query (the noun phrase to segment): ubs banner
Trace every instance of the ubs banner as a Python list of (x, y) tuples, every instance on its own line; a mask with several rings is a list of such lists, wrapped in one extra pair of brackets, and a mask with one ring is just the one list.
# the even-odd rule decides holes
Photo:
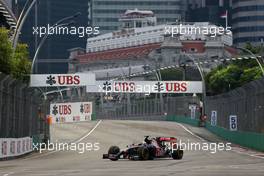
[(25, 138), (0, 138), (0, 158), (4, 158), (17, 156), (22, 155), (28, 153), (32, 151), (32, 138), (28, 137), (23, 137)]
[(86, 90), (88, 92), (94, 92), (109, 93), (107, 92), (120, 93), (122, 92), (127, 93), (179, 93), (202, 93), (202, 82), (198, 81), (96, 81), (95, 85), (87, 85)]
[(79, 86), (94, 85), (95, 83), (95, 74), (89, 73), (85, 73), (81, 74), (32, 74), (30, 78), (30, 86), (33, 87), (57, 87), (61, 86), (65, 87), (72, 86)]
[(91, 120), (92, 108), (92, 102), (74, 102), (70, 103), (55, 103), (50, 105), (50, 114), (52, 118), (52, 123), (61, 123), (72, 122), (89, 121)]

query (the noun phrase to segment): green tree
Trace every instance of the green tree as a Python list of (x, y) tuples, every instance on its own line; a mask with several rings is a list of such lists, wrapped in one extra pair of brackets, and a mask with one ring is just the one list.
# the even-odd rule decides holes
[(11, 74), (14, 78), (24, 81), (28, 81), (29, 75), (30, 73), (31, 63), (29, 59), (29, 55), (28, 48), (26, 44), (18, 44), (18, 45), (15, 51), (14, 50), (8, 34), (9, 32), (8, 30), (4, 28), (0, 28), (0, 72), (7, 74)]
[[(226, 66), (222, 65), (213, 70), (206, 75), (206, 80), (207, 90), (213, 94), (216, 94), (223, 93), (235, 88), (240, 87), (249, 82), (254, 80), (259, 79), (262, 77), (262, 73), (260, 68), (255, 59), (252, 59), (248, 60), (241, 60), (232, 62), (231, 64)], [(257, 54), (261, 51), (261, 47), (254, 47), (250, 44), (248, 44), (244, 47), (250, 50), (254, 53)]]
[(262, 77), (262, 73), (259, 67), (260, 66), (255, 66), (257, 67), (249, 68), (245, 69), (242, 75), (241, 76), (240, 81), (240, 85), (243, 85), (253, 80), (260, 79)]
[(9, 39), (8, 34), (8, 30), (7, 30), (4, 28), (0, 28), (0, 72), (7, 74), (11, 74), (10, 73), (12, 69), (12, 56), (13, 50), (12, 45)]
[(207, 77), (207, 85), (210, 91), (211, 90), (214, 94), (217, 93), (222, 93), (230, 90), (239, 86), (240, 86), (240, 78), (243, 73), (243, 70), (239, 67), (235, 65), (230, 65), (225, 68), (220, 69), (216, 71), (214, 71), (214, 73), (208, 76)]
[[(250, 43), (246, 43), (245, 48), (249, 50), (254, 54), (257, 54), (261, 52), (262, 48), (262, 46), (254, 46)], [(247, 53), (246, 53), (244, 54), (249, 54)]]
[(25, 44), (18, 44), (18, 45), (15, 52), (14, 56), (12, 60), (12, 75), (16, 78), (23, 81), (28, 81), (29, 76), (31, 67), (31, 63), (28, 58), (29, 58), (28, 46)]

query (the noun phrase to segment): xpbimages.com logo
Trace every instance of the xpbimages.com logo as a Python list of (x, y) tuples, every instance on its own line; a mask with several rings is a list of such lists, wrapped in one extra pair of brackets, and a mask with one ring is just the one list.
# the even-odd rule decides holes
[(55, 141), (57, 142), (54, 143), (49, 141), (46, 143), (38, 143), (34, 144), (33, 142), (33, 150), (38, 152), (41, 153), (44, 151), (72, 151), (82, 154), (86, 152), (95, 151), (101, 150), (100, 149), (99, 143), (74, 143), (76, 142), (68, 143), (64, 143)]
[(90, 27), (92, 26), (84, 27), (80, 27), (70, 26), (72, 27), (66, 26), (55, 26), (55, 27), (48, 24), (47, 26), (35, 27), (31, 28), (33, 29), (33, 35), (37, 35), (40, 37), (42, 37), (46, 35), (78, 35), (78, 37), (82, 38), (91, 35), (96, 35), (100, 34), (99, 27)]
[(227, 28), (215, 26), (198, 26), (190, 25), (192, 26), (187, 25), (179, 24), (181, 25), (173, 26), (165, 26), (164, 35), (169, 35), (172, 37), (174, 37), (180, 35), (208, 35), (211, 37), (216, 37), (217, 35), (221, 35), (220, 36), (225, 34), (230, 35), (232, 35), (231, 27), (227, 27), (229, 26), (225, 27)]

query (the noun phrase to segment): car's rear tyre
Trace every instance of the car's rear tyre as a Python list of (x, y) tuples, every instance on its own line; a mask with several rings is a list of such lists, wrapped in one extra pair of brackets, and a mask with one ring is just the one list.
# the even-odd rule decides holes
[(183, 150), (179, 150), (179, 149), (175, 151), (173, 151), (172, 156), (173, 159), (178, 160), (182, 159), (183, 157)]
[[(113, 155), (115, 155), (119, 153), (120, 152), (120, 148), (117, 146), (111, 146), (108, 151), (108, 156), (112, 154)], [(119, 160), (118, 159), (118, 157), (114, 158), (110, 158), (110, 160), (115, 161)]]
[(139, 159), (142, 160), (148, 160), (150, 156), (150, 155), (149, 151), (147, 147), (139, 147), (137, 152), (138, 152)]

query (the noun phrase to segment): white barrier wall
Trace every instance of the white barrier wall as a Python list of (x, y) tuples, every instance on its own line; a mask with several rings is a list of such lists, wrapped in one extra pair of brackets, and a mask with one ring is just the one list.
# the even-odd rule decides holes
[(0, 138), (0, 158), (4, 158), (18, 156), (28, 153), (32, 151), (32, 145), (33, 141), (32, 138), (28, 137), (23, 137), (25, 138)]

